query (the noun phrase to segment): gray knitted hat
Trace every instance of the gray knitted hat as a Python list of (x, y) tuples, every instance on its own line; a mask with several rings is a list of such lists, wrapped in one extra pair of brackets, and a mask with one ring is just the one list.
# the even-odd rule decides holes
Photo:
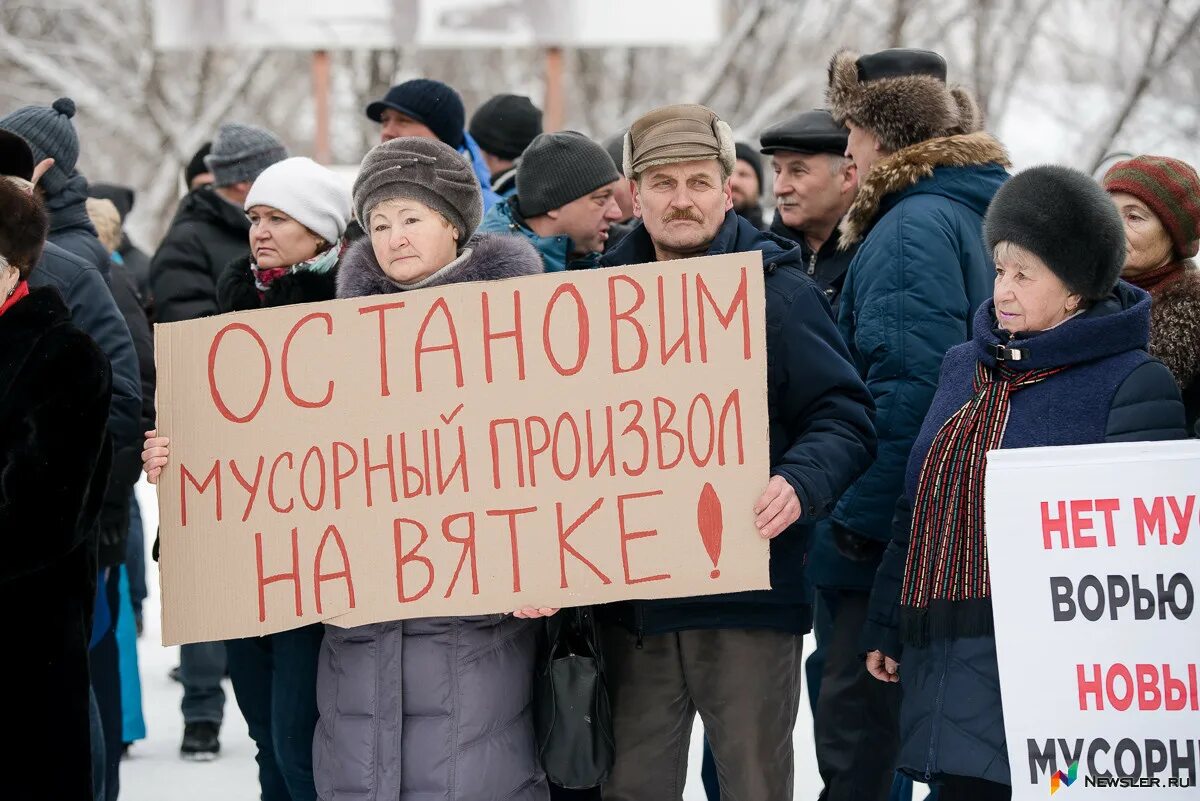
[(354, 216), (364, 230), (370, 231), (368, 217), (372, 209), (381, 202), (396, 199), (416, 200), (441, 214), (459, 231), (459, 244), (463, 245), (479, 226), (483, 213), (482, 195), (479, 182), (469, 162), (451, 147), (440, 141), (416, 137), (400, 137), (374, 147), (364, 158), (353, 187)]
[(214, 176), (215, 185), (219, 187), (229, 186), (244, 181), (253, 182), (267, 167), (288, 157), (287, 149), (272, 132), (256, 126), (237, 123), (228, 123), (220, 127), (209, 154), (203, 158), (205, 165)]
[(561, 207), (620, 178), (615, 163), (603, 147), (582, 134), (574, 131), (561, 131), (553, 133), (544, 133), (535, 138), (525, 150), (517, 169), (516, 182), (519, 211), (525, 217), (533, 217)]
[(18, 109), (0, 119), (0, 128), (22, 137), (28, 144), (33, 154), (35, 164), (47, 158), (54, 158), (55, 164), (40, 180), (39, 184), (49, 196), (57, 195), (64, 187), (69, 177), (75, 170), (80, 148), (78, 137), (71, 120), (76, 112), (75, 103), (69, 98), (58, 98), (51, 106), (26, 106)]

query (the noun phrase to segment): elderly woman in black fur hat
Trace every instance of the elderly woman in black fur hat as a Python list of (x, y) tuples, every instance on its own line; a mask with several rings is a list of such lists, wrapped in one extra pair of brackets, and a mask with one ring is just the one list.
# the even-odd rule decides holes
[(987, 450), (1185, 438), (1184, 409), (1172, 373), (1147, 353), (1151, 302), (1146, 292), (1118, 280), (1126, 259), (1123, 223), (1105, 192), (1086, 175), (1063, 167), (1032, 168), (1008, 181), (993, 200), (985, 219), (985, 237), (995, 259), (994, 293), (974, 317), (974, 340), (948, 351), (935, 397), (910, 456), (905, 494), (898, 505), (894, 535), (876, 578), (865, 636), (868, 670), (882, 682), (904, 681), (899, 769), (913, 778), (942, 784), (941, 801), (1010, 799), (1011, 781), (1004, 734), (982, 505)]

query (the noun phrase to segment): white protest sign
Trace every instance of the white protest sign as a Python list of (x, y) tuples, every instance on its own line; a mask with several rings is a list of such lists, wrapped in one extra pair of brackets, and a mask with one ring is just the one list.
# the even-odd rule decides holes
[(1109, 798), (1112, 787), (1131, 799), (1195, 799), (1200, 746), (1200, 697), (1197, 672), (1200, 661), (1200, 612), (1196, 608), (1195, 588), (1200, 576), (1200, 442), (1181, 441), (993, 451), (989, 455), (985, 508), (998, 655), (1014, 801), (1041, 799), (1066, 792), (1069, 799)]

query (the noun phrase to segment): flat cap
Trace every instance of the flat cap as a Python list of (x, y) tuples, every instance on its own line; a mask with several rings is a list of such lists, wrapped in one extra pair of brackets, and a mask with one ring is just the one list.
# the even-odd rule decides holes
[(802, 112), (766, 128), (760, 136), (761, 153), (771, 154), (777, 151), (789, 151), (803, 153), (830, 153), (842, 156), (846, 150), (849, 132), (847, 128), (837, 123), (829, 111), (821, 109)]
[(625, 135), (624, 146), (623, 171), (626, 177), (632, 179), (649, 167), (684, 162), (714, 159), (719, 161), (728, 173), (732, 173), (736, 162), (735, 145), (730, 126), (719, 118), (715, 112), (705, 106), (694, 104), (679, 104), (657, 108), (637, 119)]

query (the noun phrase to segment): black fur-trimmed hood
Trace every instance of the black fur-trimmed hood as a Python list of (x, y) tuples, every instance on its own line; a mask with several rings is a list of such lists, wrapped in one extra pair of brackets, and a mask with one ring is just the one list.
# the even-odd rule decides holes
[[(535, 249), (522, 237), (505, 234), (477, 234), (469, 240), (460, 257), (424, 288), (441, 285), (496, 280), (544, 273), (542, 260)], [(405, 289), (386, 276), (376, 258), (369, 238), (365, 237), (352, 245), (340, 263), (337, 282), (337, 298), (369, 296), (399, 292)]]

